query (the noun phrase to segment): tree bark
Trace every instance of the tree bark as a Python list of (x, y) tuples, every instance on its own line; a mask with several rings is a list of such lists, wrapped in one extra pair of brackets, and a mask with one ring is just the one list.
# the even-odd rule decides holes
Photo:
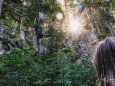
[(40, 27), (40, 21), (36, 18), (35, 17), (34, 22), (33, 35), (33, 44), (35, 47), (35, 48), (39, 53), (40, 54), (44, 52), (44, 46), (42, 46), (42, 44), (43, 36), (42, 38), (43, 30), (39, 27), (36, 26), (39, 25)]
[(0, 0), (0, 15), (1, 17), (2, 7), (4, 0)]
[(34, 22), (34, 27), (32, 32), (33, 38), (32, 42), (33, 40), (33, 44), (36, 50), (39, 51), (39, 41), (37, 35), (37, 30), (36, 25), (37, 21), (35, 17)]
[(19, 22), (20, 34), (20, 38), (25, 41), (25, 34), (23, 30), (22, 23), (22, 19), (21, 17)]

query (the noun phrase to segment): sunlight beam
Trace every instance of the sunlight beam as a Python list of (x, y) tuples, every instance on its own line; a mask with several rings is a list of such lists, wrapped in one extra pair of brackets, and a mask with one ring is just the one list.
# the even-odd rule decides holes
[(69, 31), (68, 31), (70, 34), (75, 36), (78, 37), (78, 35), (82, 34), (84, 30), (84, 26), (85, 28), (86, 23), (85, 19), (81, 16), (75, 16), (73, 13), (69, 12), (68, 15), (68, 27)]

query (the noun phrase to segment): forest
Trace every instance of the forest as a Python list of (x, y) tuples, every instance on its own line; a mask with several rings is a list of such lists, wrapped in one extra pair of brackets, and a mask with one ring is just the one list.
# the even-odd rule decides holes
[(98, 86), (98, 81), (94, 66), (93, 65), (93, 59), (95, 52), (95, 50), (99, 42), (104, 39), (111, 36), (114, 37), (115, 35), (115, 0), (0, 0), (0, 86)]

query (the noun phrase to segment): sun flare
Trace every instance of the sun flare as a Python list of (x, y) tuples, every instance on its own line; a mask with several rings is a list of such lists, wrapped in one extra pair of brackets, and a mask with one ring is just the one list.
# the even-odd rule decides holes
[(63, 17), (59, 12), (56, 16), (56, 17), (59, 21), (60, 20), (63, 18), (62, 28), (63, 30), (66, 34), (66, 36), (74, 39), (77, 39), (81, 36), (86, 32), (86, 29), (85, 29), (88, 24), (88, 22), (86, 18), (87, 17), (83, 15), (85, 15), (85, 12), (80, 13), (76, 12), (76, 9), (74, 8), (72, 8), (66, 4), (68, 4), (68, 2), (64, 0), (57, 0), (58, 3), (60, 3), (61, 8), (64, 14), (63, 13)]
[(80, 27), (82, 27), (82, 26), (81, 22), (76, 20), (77, 19), (70, 19), (69, 22), (69, 27), (71, 32), (73, 32), (77, 31), (81, 29)]
[(82, 17), (84, 16), (75, 16), (73, 13), (69, 12), (68, 15), (68, 28), (69, 32), (68, 30), (69, 34), (70, 34), (74, 36), (78, 36), (77, 37), (83, 33), (84, 32), (84, 28), (86, 24), (86, 22), (84, 18)]

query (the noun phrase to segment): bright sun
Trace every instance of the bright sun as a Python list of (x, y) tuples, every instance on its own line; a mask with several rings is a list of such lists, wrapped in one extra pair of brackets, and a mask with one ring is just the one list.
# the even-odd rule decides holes
[(80, 26), (81, 28), (82, 26), (81, 22), (76, 20), (77, 19), (70, 19), (69, 22), (69, 27), (72, 32), (75, 32), (76, 30), (80, 30)]
[(74, 36), (78, 35), (77, 36), (81, 34), (82, 34), (83, 30), (84, 32), (84, 27), (86, 24), (86, 22), (84, 18), (81, 17), (83, 16), (79, 17), (81, 16), (78, 17), (77, 15), (77, 17), (73, 14), (70, 12), (68, 14), (68, 25), (69, 33), (72, 35), (76, 35)]
[[(73, 39), (77, 39), (78, 38), (86, 32), (85, 29), (86, 24), (87, 26), (87, 22), (85, 21), (87, 21), (84, 15), (86, 13), (83, 13), (79, 14), (75, 12), (75, 10), (68, 6), (66, 6), (67, 2), (65, 4), (65, 0), (57, 0), (61, 5), (61, 9), (63, 10), (65, 14), (64, 17), (59, 13), (56, 15), (57, 19), (60, 20), (63, 18), (65, 18), (63, 23), (63, 27), (64, 31), (68, 34), (66, 35), (73, 38)], [(65, 8), (67, 9), (64, 9)]]

